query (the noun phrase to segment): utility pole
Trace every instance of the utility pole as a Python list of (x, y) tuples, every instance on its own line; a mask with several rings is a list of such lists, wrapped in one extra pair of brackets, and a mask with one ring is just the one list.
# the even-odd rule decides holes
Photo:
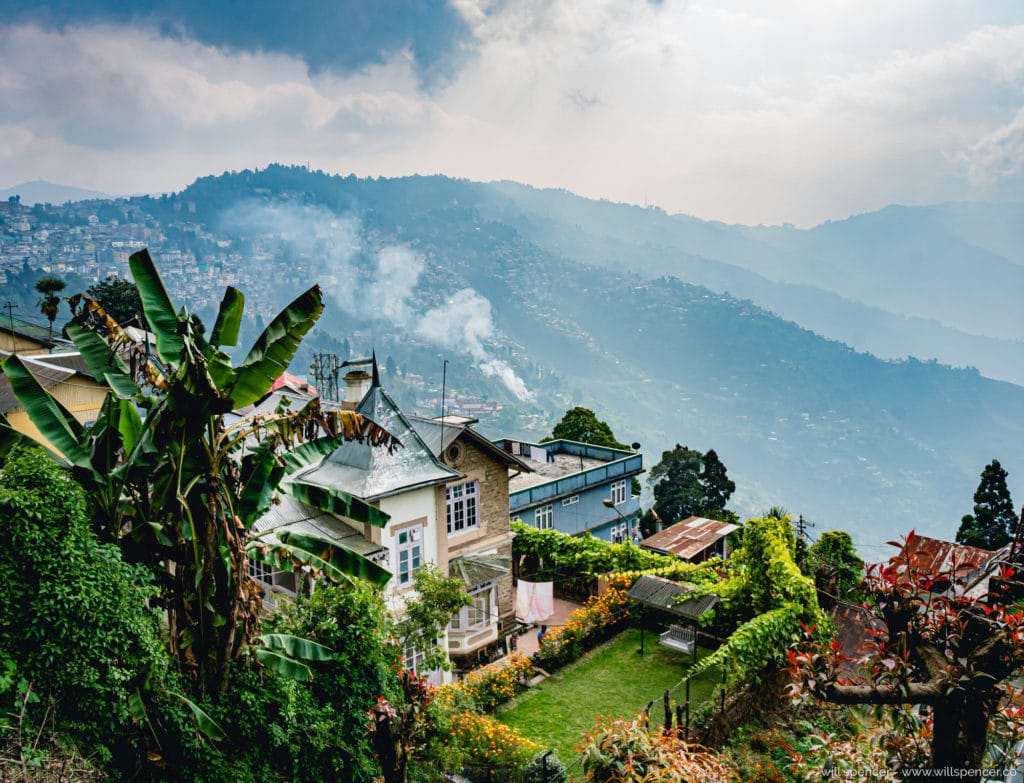
[(19, 306), (8, 300), (4, 303), (3, 307), (7, 309), (9, 314), (11, 334), (12, 344), (12, 352), (15, 356), (17, 353), (16, 334), (14, 325), (13, 310)]
[(798, 538), (806, 542), (807, 532), (807, 528), (813, 528), (814, 526), (813, 522), (805, 521), (801, 513), (798, 517), (796, 528)]

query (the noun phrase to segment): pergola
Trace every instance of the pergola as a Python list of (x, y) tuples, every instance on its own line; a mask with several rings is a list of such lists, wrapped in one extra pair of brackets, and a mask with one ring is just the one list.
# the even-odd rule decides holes
[[(686, 652), (692, 652), (696, 663), (697, 657), (696, 632), (700, 617), (715, 606), (720, 598), (714, 594), (705, 594), (688, 598), (686, 596), (695, 592), (692, 588), (658, 576), (642, 575), (628, 591), (628, 598), (642, 605), (658, 609), (687, 621), (690, 627), (685, 628), (677, 624), (670, 625), (668, 630), (660, 635), (659, 643)], [(641, 624), (641, 655), (644, 648), (644, 628)]]

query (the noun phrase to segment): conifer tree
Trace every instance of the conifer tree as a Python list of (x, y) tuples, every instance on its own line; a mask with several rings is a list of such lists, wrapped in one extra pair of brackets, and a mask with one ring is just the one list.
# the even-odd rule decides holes
[(956, 536), (956, 542), (989, 550), (998, 549), (1006, 544), (1013, 538), (1016, 522), (1016, 516), (1010, 494), (1006, 482), (1007, 473), (1001, 466), (998, 460), (993, 460), (982, 472), (979, 485), (974, 495), (974, 514), (965, 515)]
[(711, 449), (704, 454), (700, 480), (704, 490), (704, 498), (701, 509), (702, 513), (724, 510), (729, 499), (735, 490), (736, 486), (734, 482), (728, 478), (725, 465), (721, 462), (715, 450)]

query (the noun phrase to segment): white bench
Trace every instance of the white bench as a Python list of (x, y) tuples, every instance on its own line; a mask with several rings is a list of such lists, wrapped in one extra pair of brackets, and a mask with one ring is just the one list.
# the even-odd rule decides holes
[(659, 643), (665, 646), (688, 653), (693, 651), (696, 640), (696, 635), (693, 627), (685, 627), (677, 625), (670, 625), (667, 631), (661, 633)]

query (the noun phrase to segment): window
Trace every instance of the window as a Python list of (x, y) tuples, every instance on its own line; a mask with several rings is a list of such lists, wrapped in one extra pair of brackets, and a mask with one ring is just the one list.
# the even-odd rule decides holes
[(611, 500), (614, 506), (626, 501), (627, 497), (627, 483), (625, 479), (611, 483)]
[(469, 592), (472, 603), (462, 609), (453, 616), (450, 625), (451, 630), (460, 632), (483, 629), (491, 626), (494, 609), (492, 602), (494, 593), (493, 583), (487, 582), (476, 587)]
[(562, 500), (563, 507), (568, 506), (575, 504), (579, 502), (579, 495), (574, 495), (569, 497)]
[(553, 528), (553, 508), (551, 504), (535, 509), (535, 527), (544, 530)]
[(448, 487), (446, 492), (447, 498), (447, 527), (449, 535), (456, 535), (469, 530), (476, 529), (479, 524), (479, 481), (472, 481)]
[(411, 670), (421, 675), (425, 657), (425, 651), (417, 647), (414, 643), (410, 642), (403, 647), (403, 663), (406, 669)]
[(268, 585), (273, 585), (273, 577), (274, 569), (268, 564), (249, 558), (248, 570), (249, 576), (258, 581)]
[(628, 534), (628, 527), (626, 523), (622, 523), (616, 526), (613, 526), (611, 530), (613, 543), (622, 543), (625, 541)]
[(422, 548), (423, 528), (422, 524), (399, 531), (396, 535), (396, 549), (398, 568), (398, 585), (411, 585), (413, 574), (422, 562)]

